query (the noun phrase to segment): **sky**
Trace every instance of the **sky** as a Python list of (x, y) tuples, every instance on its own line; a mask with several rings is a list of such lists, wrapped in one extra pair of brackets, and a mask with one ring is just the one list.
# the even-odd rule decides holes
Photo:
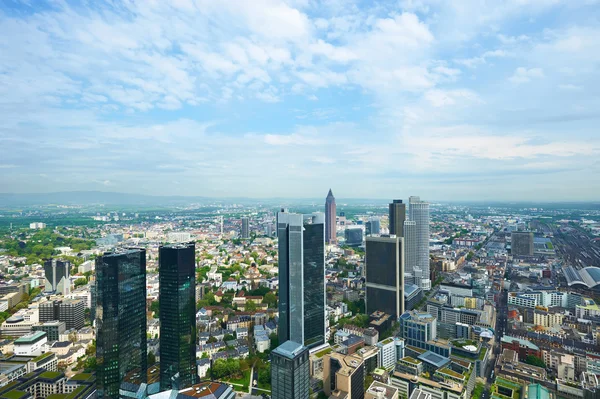
[(191, 195), (215, 197), (254, 197), (325, 198), (330, 187), (338, 198), (404, 198), (414, 194), (432, 200), (587, 201), (600, 198), (600, 0), (436, 0), (372, 1), (256, 0), (30, 1), (5, 0), (0, 5), (0, 192), (15, 193), (94, 190), (161, 195)]

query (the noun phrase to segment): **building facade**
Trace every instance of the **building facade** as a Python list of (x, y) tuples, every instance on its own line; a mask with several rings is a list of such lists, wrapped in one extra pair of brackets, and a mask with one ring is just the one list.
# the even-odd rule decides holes
[(70, 262), (56, 259), (49, 259), (44, 262), (45, 284), (45, 291), (66, 295), (70, 293)]
[(416, 196), (409, 197), (409, 220), (414, 221), (416, 225), (416, 259), (415, 257), (416, 264), (413, 270), (413, 274), (414, 282), (418, 285), (425, 291), (431, 290), (430, 269), (429, 248), (430, 226), (429, 227), (430, 220), (429, 203), (422, 201)]
[(511, 254), (514, 256), (534, 256), (534, 232), (511, 232)]
[(271, 352), (271, 395), (272, 399), (303, 399), (309, 397), (310, 383), (309, 360), (309, 352), (307, 348), (300, 344), (292, 341), (286, 341)]
[(131, 249), (117, 252), (107, 253), (96, 259), (97, 287), (96, 319), (97, 333), (97, 380), (98, 398), (119, 398), (119, 387), (126, 374), (137, 371), (140, 381), (145, 383), (147, 379), (147, 346), (146, 323), (146, 251), (142, 249)]
[(196, 330), (195, 307), (195, 243), (186, 244), (163, 246), (159, 247), (159, 290), (160, 338), (160, 384), (161, 390), (174, 389), (182, 389), (197, 383), (196, 366)]
[(279, 324), (278, 328), (279, 342), (291, 341), (301, 343), (305, 346), (310, 348), (323, 344), (325, 339), (325, 219), (322, 213), (305, 215), (283, 212), (278, 214), (279, 283)]
[(336, 203), (335, 198), (332, 193), (331, 189), (330, 189), (326, 198), (325, 209), (325, 240), (327, 244), (331, 244), (336, 242)]
[(366, 278), (366, 313), (370, 314), (376, 311), (381, 311), (398, 318), (404, 311), (404, 269), (403, 246), (403, 239), (396, 236), (382, 236), (380, 237), (367, 237), (366, 242), (366, 260), (365, 264)]
[(243, 239), (247, 239), (250, 237), (249, 232), (249, 218), (247, 217), (242, 217), (241, 220), (241, 238)]
[(406, 219), (406, 204), (404, 204), (402, 200), (393, 200), (393, 202), (389, 204), (389, 235), (395, 235), (399, 237), (404, 237), (404, 223)]

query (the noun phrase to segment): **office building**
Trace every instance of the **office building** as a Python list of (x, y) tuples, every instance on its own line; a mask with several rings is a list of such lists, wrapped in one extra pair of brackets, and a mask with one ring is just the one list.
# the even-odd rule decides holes
[(330, 189), (326, 198), (325, 209), (325, 240), (327, 244), (332, 244), (336, 242), (336, 203), (335, 198), (332, 193), (331, 189)]
[(365, 394), (364, 384), (365, 376), (364, 363), (362, 358), (358, 354), (346, 355), (340, 353), (332, 352), (324, 356), (323, 365), (323, 387), (325, 394), (336, 398), (359, 399), (363, 399)]
[(408, 220), (404, 222), (404, 240), (405, 278), (405, 282), (410, 283), (414, 283), (414, 270), (417, 265), (417, 235), (416, 222)]
[(345, 244), (349, 246), (358, 246), (362, 245), (363, 239), (363, 231), (361, 227), (353, 226), (354, 227), (349, 227), (345, 229)]
[(96, 259), (97, 287), (96, 321), (97, 331), (97, 378), (98, 398), (119, 398), (119, 387), (126, 374), (136, 371), (141, 382), (146, 383), (147, 377), (146, 297), (146, 253), (144, 249), (129, 249), (116, 252), (108, 252)]
[(32, 327), (32, 331), (42, 331), (47, 334), (47, 338), (49, 342), (58, 341), (61, 334), (63, 334), (66, 330), (66, 326), (65, 322), (55, 320), (37, 324)]
[(278, 216), (279, 279), (279, 323), (278, 328), (279, 342), (292, 341), (300, 343), (307, 347), (311, 348), (325, 343), (325, 221), (322, 212), (308, 215), (280, 212)]
[(511, 254), (514, 256), (534, 256), (534, 232), (511, 232)]
[(247, 239), (250, 237), (249, 232), (249, 218), (247, 217), (242, 217), (241, 220), (241, 238), (243, 239)]
[(39, 322), (43, 323), (53, 321), (60, 321), (65, 323), (67, 330), (72, 329), (79, 329), (85, 326), (85, 300), (72, 299), (70, 300), (50, 300), (39, 304)]
[(413, 311), (404, 313), (400, 317), (400, 331), (399, 335), (405, 340), (405, 345), (410, 346), (414, 346), (418, 348), (426, 349), (425, 343), (437, 339), (437, 326), (436, 319), (428, 313)]
[(197, 382), (196, 367), (196, 342), (195, 293), (195, 243), (164, 246), (159, 247), (159, 283), (160, 345), (160, 384), (161, 390), (176, 389), (182, 389), (190, 386)]
[(371, 218), (370, 220), (366, 222), (365, 227), (365, 233), (367, 236), (372, 235), (379, 235), (380, 233), (380, 220), (377, 218)]
[(403, 246), (403, 239), (396, 236), (382, 236), (380, 237), (367, 237), (366, 242), (366, 260), (365, 264), (366, 280), (366, 313), (370, 314), (377, 311), (381, 311), (390, 315), (395, 318), (404, 313), (404, 269)]
[(292, 341), (286, 341), (271, 352), (271, 399), (303, 399), (309, 397), (310, 383), (309, 358), (309, 349), (300, 344)]
[(404, 204), (402, 200), (393, 200), (393, 202), (389, 204), (389, 235), (395, 235), (399, 237), (404, 237), (404, 224), (406, 217), (406, 204)]
[(414, 221), (415, 225), (416, 250), (415, 265), (413, 269), (413, 275), (414, 283), (418, 285), (425, 291), (431, 290), (430, 270), (429, 247), (430, 228), (429, 224), (430, 222), (429, 203), (421, 201), (419, 197), (411, 196), (409, 199), (409, 220)]
[(66, 295), (70, 293), (70, 262), (56, 259), (49, 259), (44, 262), (45, 282), (45, 291)]

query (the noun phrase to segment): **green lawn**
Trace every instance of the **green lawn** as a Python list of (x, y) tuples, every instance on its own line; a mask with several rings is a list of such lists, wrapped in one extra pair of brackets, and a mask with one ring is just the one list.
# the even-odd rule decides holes
[[(234, 389), (239, 390), (245, 390), (247, 393), (250, 382), (250, 370), (244, 370), (241, 378), (229, 378), (223, 379), (223, 381), (228, 382), (232, 384), (238, 384), (233, 386), (236, 388)], [(238, 386), (243, 384), (243, 387)]]

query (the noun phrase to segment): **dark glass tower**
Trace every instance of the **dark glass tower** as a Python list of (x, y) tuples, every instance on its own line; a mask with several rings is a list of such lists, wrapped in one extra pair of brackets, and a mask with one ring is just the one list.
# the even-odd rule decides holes
[(393, 200), (393, 202), (389, 204), (389, 234), (398, 236), (399, 237), (404, 237), (404, 222), (406, 218), (406, 204), (403, 203), (402, 200)]
[(309, 397), (310, 385), (309, 358), (309, 352), (307, 348), (296, 342), (286, 341), (271, 352), (271, 375), (272, 399), (304, 399)]
[(161, 391), (171, 389), (182, 389), (197, 383), (196, 362), (196, 349), (195, 344), (196, 336), (195, 301), (195, 247), (194, 243), (163, 246), (159, 247), (159, 277), (160, 351), (160, 383)]
[(369, 315), (375, 311), (382, 311), (397, 318), (404, 312), (404, 270), (403, 239), (399, 237), (382, 236), (380, 237), (367, 237), (366, 242), (366, 310)]
[(144, 249), (130, 249), (124, 251), (107, 253), (96, 259), (97, 287), (96, 317), (97, 333), (97, 385), (99, 398), (118, 398), (120, 385), (125, 375), (131, 372), (138, 374), (140, 382), (146, 382), (147, 378), (146, 296), (146, 254)]
[(52, 292), (65, 295), (70, 293), (70, 283), (69, 278), (70, 266), (70, 262), (56, 259), (49, 259), (44, 262), (45, 280), (45, 290), (48, 292)]
[(313, 347), (325, 343), (325, 244), (324, 215), (320, 213), (305, 215), (289, 213), (278, 213), (279, 274), (279, 324), (278, 328), (279, 342), (284, 342), (290, 340), (300, 343), (307, 347)]

